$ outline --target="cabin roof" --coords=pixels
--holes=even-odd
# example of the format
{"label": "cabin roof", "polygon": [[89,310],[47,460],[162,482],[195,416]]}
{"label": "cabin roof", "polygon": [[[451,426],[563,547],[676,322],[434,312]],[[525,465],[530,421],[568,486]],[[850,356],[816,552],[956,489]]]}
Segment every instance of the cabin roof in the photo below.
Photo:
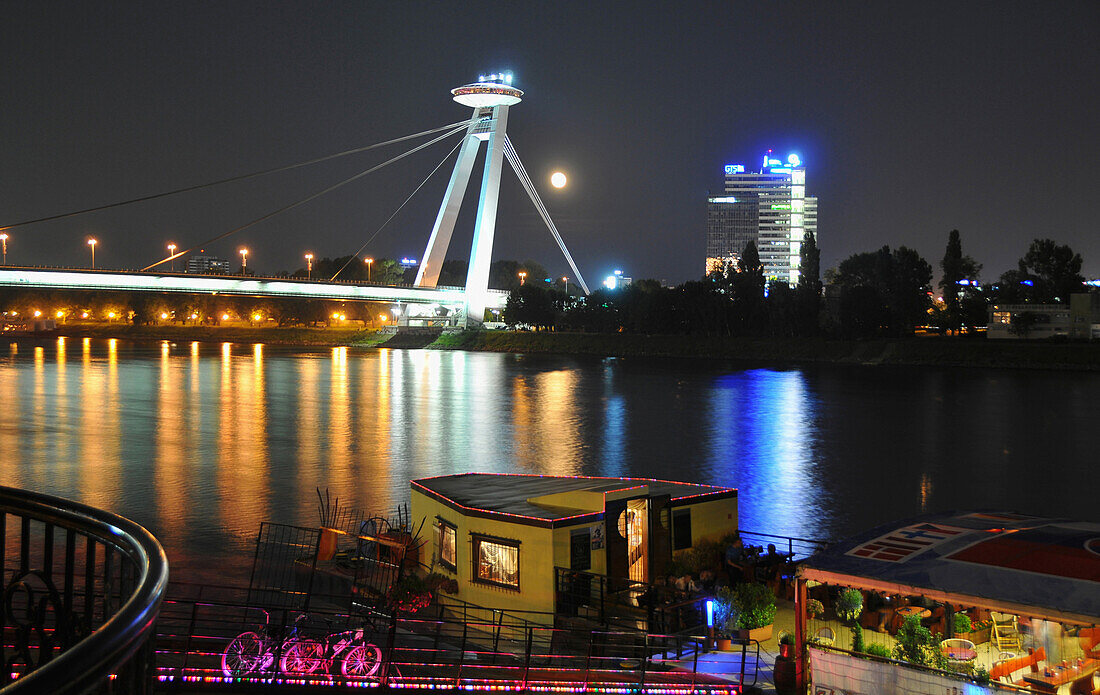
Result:
{"label": "cabin roof", "polygon": [[[598,512],[580,500],[582,496],[590,498],[592,494],[613,494],[617,497],[630,496],[621,492],[648,486],[649,496],[669,495],[673,501],[700,496],[737,496],[735,488],[641,478],[574,477],[515,474],[467,473],[412,480],[412,486],[454,506],[484,514],[522,517],[553,522],[593,514],[602,515],[602,505]],[[530,500],[544,497],[555,496],[549,504],[537,504]],[[568,493],[576,493],[576,503],[570,503]]]}
{"label": "cabin roof", "polygon": [[1007,512],[962,512],[927,515],[884,525],[839,542],[807,559],[801,569],[803,578],[889,593],[923,595],[937,600],[1068,622],[1095,623],[1100,616],[1100,527],[1099,523],[1037,517]]}

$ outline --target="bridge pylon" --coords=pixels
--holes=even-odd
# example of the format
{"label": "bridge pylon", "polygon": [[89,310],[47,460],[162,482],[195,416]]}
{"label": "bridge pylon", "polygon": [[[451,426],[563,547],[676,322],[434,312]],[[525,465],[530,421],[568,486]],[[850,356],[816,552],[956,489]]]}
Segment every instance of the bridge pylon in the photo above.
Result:
{"label": "bridge pylon", "polygon": [[487,300],[489,275],[495,231],[501,173],[505,152],[506,130],[509,107],[520,102],[523,92],[511,85],[511,73],[482,76],[477,82],[452,89],[454,101],[473,109],[473,121],[468,128],[424,253],[414,285],[420,287],[436,287],[454,228],[482,141],[487,143],[486,160],[482,180],[466,284],[464,310],[467,328],[482,325]]}

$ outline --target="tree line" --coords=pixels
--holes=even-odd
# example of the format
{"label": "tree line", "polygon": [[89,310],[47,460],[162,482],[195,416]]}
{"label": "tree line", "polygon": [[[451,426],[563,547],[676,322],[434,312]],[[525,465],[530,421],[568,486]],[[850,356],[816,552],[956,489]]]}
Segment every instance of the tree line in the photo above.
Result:
{"label": "tree line", "polygon": [[820,276],[820,253],[812,233],[803,242],[800,280],[796,285],[766,280],[755,243],[747,244],[736,267],[726,266],[699,280],[668,288],[653,280],[641,280],[614,290],[598,289],[583,300],[537,282],[513,290],[503,318],[510,325],[556,330],[666,334],[693,334],[724,337],[747,336],[799,337],[825,336],[849,338],[898,337],[911,334],[920,327],[930,327],[943,333],[985,327],[990,303],[1068,303],[1071,294],[1089,290],[1080,274],[1081,256],[1050,239],[1035,239],[1014,270],[1005,271],[993,284],[983,285],[979,278],[982,266],[963,253],[960,232],[950,231],[941,267],[940,298],[933,295],[933,267],[913,249],[903,246],[853,254],[825,273],[824,284]]}

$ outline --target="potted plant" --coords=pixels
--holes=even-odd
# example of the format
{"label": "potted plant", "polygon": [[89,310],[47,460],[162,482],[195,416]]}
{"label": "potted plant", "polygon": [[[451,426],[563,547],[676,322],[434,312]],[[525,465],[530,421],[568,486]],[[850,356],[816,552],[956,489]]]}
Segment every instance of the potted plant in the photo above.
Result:
{"label": "potted plant", "polygon": [[739,638],[763,641],[771,638],[776,609],[775,596],[767,585],[745,583],[737,586],[733,591],[733,602],[738,614],[737,625]]}
{"label": "potted plant", "polygon": [[990,636],[992,625],[992,620],[980,620],[976,621],[972,620],[970,634],[964,638],[969,640],[976,645],[986,643],[990,641]]}
{"label": "potted plant", "polygon": [[834,604],[835,611],[839,619],[850,627],[852,634],[852,650],[859,653],[864,649],[862,628],[858,621],[863,608],[863,597],[861,592],[852,588],[840,591]]}
{"label": "potted plant", "polygon": [[954,616],[954,638],[970,639],[969,638],[972,628],[972,622],[967,614],[957,613]]}
{"label": "potted plant", "polygon": [[732,637],[737,631],[737,625],[739,614],[735,604],[734,592],[728,587],[721,587],[717,592],[714,602],[714,628],[717,635],[717,649],[721,651],[729,651],[732,647]]}
{"label": "potted plant", "polygon": [[782,631],[779,636],[779,646],[780,652],[775,660],[773,672],[773,681],[777,692],[781,695],[793,695],[796,691],[798,661],[794,655],[794,636],[786,631]]}
{"label": "potted plant", "polygon": [[824,607],[821,601],[814,599],[808,599],[806,606],[806,613],[810,619],[815,619],[824,614]]}

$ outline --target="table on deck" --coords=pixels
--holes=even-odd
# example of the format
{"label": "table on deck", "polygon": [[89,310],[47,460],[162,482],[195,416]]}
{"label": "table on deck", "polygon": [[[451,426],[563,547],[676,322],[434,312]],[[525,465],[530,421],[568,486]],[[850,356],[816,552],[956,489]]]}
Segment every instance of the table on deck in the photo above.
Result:
{"label": "table on deck", "polygon": [[903,606],[896,609],[896,613],[903,618],[913,615],[920,617],[922,619],[931,617],[931,610],[929,609],[918,606]]}
{"label": "table on deck", "polygon": [[942,652],[947,656],[949,660],[959,662],[966,662],[971,661],[977,658],[977,653],[975,649],[962,647],[942,647]]}
{"label": "table on deck", "polygon": [[[1059,687],[1072,682],[1083,676],[1089,675],[1100,669],[1100,660],[1089,659],[1084,662],[1081,667],[1071,664],[1063,669],[1056,667],[1046,666],[1037,673],[1029,673],[1024,675],[1023,680],[1034,687],[1037,692],[1056,693]],[[1049,669],[1052,675],[1046,675]]]}

